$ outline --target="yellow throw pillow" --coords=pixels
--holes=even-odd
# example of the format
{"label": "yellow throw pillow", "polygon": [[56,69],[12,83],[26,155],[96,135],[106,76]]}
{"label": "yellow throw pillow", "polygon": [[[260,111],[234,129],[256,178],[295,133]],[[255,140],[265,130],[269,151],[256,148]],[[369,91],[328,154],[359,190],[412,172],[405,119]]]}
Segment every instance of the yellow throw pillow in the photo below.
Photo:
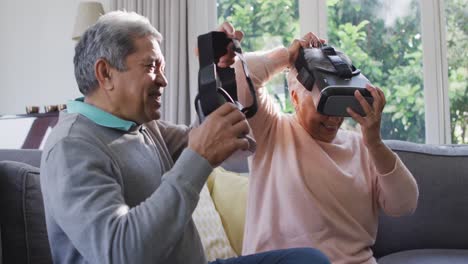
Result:
{"label": "yellow throw pillow", "polygon": [[206,257],[208,261],[213,261],[218,258],[223,259],[237,256],[230,244],[225,232],[219,215],[214,205],[206,185],[205,183],[200,194],[200,199],[196,208],[192,216],[201,239]]}
{"label": "yellow throw pillow", "polygon": [[248,183],[248,177],[237,173],[227,171],[219,167],[213,171],[211,196],[222,221],[223,225],[232,247],[237,254],[241,256],[242,250],[242,244],[244,231],[244,227],[247,203]]}

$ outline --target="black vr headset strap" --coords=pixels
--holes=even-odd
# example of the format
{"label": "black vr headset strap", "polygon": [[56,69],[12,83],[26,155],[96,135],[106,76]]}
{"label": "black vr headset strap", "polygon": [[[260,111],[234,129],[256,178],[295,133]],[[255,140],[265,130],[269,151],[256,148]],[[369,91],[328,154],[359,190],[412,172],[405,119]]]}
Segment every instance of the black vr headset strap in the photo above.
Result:
{"label": "black vr headset strap", "polygon": [[201,120],[225,102],[230,102],[239,106],[237,102],[237,89],[234,69],[230,68],[221,68],[217,66],[220,57],[227,53],[227,48],[230,42],[234,43],[234,51],[241,61],[253,101],[252,105],[244,108],[240,109],[248,119],[257,113],[257,100],[255,90],[247,68],[246,62],[243,58],[240,43],[236,40],[229,39],[224,32],[212,32],[198,36],[199,58],[200,65],[199,76],[199,93],[195,99],[195,108]]}
{"label": "black vr headset strap", "polygon": [[315,77],[313,73],[314,72],[309,71],[305,57],[304,49],[301,47],[299,51],[299,54],[295,62],[295,67],[298,72],[297,79],[307,90],[311,91],[314,85],[315,81]]}
{"label": "black vr headset strap", "polygon": [[342,58],[338,56],[334,48],[333,47],[324,45],[322,48],[323,53],[328,59],[332,64],[336,70],[338,76],[344,79],[349,79],[353,77],[353,70]]}
{"label": "black vr headset strap", "polygon": [[221,32],[212,32],[198,37],[199,57],[199,61],[200,67],[198,75],[198,80],[199,92],[195,99],[195,108],[201,121],[223,103],[223,98],[219,96],[218,92],[219,82],[218,70],[216,65],[220,57],[227,52],[226,48],[230,41]]}
{"label": "black vr headset strap", "polygon": [[[243,55],[240,43],[237,39],[233,39],[233,45],[234,43],[233,49],[235,53],[241,62],[244,73],[249,89],[252,99],[253,100],[251,106],[245,107],[241,110],[247,118],[250,118],[254,116],[258,109],[256,93],[254,85],[252,80],[250,76],[250,73],[247,66],[247,63]],[[236,92],[236,99],[237,97],[237,90]]]}
{"label": "black vr headset strap", "polygon": [[213,63],[200,68],[198,77],[199,81],[199,92],[195,99],[195,108],[199,117],[200,121],[203,121],[204,117],[208,115],[217,108],[223,103],[222,98],[219,97],[218,92],[218,84],[216,70],[216,65]]}

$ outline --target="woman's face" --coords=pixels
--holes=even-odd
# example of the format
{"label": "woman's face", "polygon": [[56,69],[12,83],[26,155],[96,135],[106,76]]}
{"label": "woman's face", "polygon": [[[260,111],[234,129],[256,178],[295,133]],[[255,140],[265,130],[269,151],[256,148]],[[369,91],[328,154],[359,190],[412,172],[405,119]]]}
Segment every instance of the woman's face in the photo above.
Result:
{"label": "woman's face", "polygon": [[318,87],[314,86],[312,91],[308,91],[303,87],[298,83],[294,84],[301,86],[292,91],[291,98],[295,107],[297,120],[300,124],[314,139],[326,142],[332,142],[336,135],[344,119],[343,117],[327,116],[319,113],[316,106],[318,102],[320,95]]}

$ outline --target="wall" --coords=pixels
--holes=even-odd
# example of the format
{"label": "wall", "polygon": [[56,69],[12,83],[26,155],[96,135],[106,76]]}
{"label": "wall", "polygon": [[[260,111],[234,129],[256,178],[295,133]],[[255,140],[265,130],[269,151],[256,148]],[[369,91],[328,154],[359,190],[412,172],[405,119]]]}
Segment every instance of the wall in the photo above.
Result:
{"label": "wall", "polygon": [[[73,68],[74,42],[71,37],[79,0],[1,0],[0,5],[0,115],[25,113],[25,105],[35,105],[42,106],[52,104],[59,104],[80,96],[74,77]],[[101,0],[105,11],[108,11],[110,0]]]}

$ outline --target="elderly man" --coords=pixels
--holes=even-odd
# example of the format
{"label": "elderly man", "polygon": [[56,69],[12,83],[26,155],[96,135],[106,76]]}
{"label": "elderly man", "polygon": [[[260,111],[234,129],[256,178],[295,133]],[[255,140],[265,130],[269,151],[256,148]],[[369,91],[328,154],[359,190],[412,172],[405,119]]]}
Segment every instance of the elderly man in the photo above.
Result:
{"label": "elderly man", "polygon": [[[162,37],[151,25],[147,19],[134,13],[115,11],[102,16],[97,23],[85,32],[76,47],[74,60],[76,80],[84,98],[69,102],[66,111],[61,113],[57,126],[49,137],[43,152],[41,171],[41,186],[43,191],[48,232],[54,263],[206,263],[201,242],[191,217],[198,201],[200,191],[211,170],[238,149],[248,149],[248,142],[240,136],[248,133],[249,127],[242,113],[233,105],[225,104],[215,111],[198,127],[192,129],[160,121],[161,96],[167,83],[164,73],[165,61],[159,45]],[[258,263],[262,259],[270,263],[327,263],[326,258],[317,251],[310,249],[293,250],[270,252],[223,261],[219,263]],[[234,53],[230,52],[221,59],[219,65],[226,67],[233,63]],[[231,37],[238,35],[228,23],[221,28]]]}

